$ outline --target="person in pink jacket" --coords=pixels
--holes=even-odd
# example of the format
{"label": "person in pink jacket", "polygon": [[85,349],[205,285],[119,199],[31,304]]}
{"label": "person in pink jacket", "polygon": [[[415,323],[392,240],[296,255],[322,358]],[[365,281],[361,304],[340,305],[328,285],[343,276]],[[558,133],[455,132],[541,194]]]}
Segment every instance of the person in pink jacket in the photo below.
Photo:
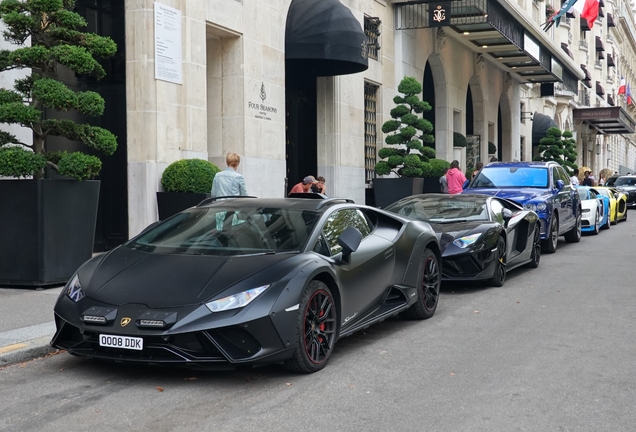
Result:
{"label": "person in pink jacket", "polygon": [[460,194],[463,190],[463,185],[467,180],[463,172],[459,168],[459,163],[456,159],[450,163],[450,168],[446,174],[446,177],[448,185],[448,194]]}

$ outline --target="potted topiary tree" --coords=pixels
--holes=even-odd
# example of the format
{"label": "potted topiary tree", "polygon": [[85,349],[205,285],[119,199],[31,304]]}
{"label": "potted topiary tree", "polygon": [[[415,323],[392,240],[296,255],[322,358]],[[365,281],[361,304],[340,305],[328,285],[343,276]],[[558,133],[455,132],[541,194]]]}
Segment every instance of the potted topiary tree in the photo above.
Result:
{"label": "potted topiary tree", "polygon": [[546,137],[540,139],[538,150],[540,155],[533,159],[537,161],[555,161],[565,168],[568,175],[572,176],[574,171],[578,166],[575,164],[577,156],[576,147],[576,142],[573,138],[572,132],[568,131],[562,131],[556,127],[550,127],[546,133]]}
{"label": "potted topiary tree", "polygon": [[88,23],[74,11],[74,0],[2,0],[0,4],[0,17],[7,28],[3,33],[5,40],[19,46],[16,50],[0,50],[0,71],[24,68],[30,71],[25,78],[16,80],[12,89],[0,88],[0,123],[18,125],[32,130],[32,142],[23,142],[8,132],[0,132],[0,175],[17,179],[0,181],[0,226],[4,227],[0,242],[0,284],[12,286],[42,286],[66,282],[83,262],[92,256],[99,191],[99,181],[90,181],[101,171],[101,161],[97,156],[79,151],[51,152],[47,150],[47,138],[53,136],[62,137],[80,144],[71,144],[73,149],[88,147],[90,153],[113,154],[117,147],[116,136],[100,127],[51,118],[55,111],[75,111],[86,116],[101,116],[104,110],[104,100],[99,94],[89,91],[74,91],[54,78],[58,68],[67,68],[79,75],[87,75],[100,80],[106,73],[95,57],[108,58],[116,52],[117,47],[111,39],[82,31]]}
{"label": "potted topiary tree", "polygon": [[432,134],[433,126],[431,122],[417,115],[431,110],[431,106],[426,101],[421,101],[418,95],[422,92],[422,86],[414,77],[405,77],[398,86],[398,92],[402,94],[395,96],[393,100],[397,105],[390,112],[392,119],[385,122],[382,127],[382,131],[386,134],[385,142],[388,147],[384,147],[378,152],[378,156],[383,159],[376,164],[375,169],[376,173],[383,176],[394,174],[392,178],[375,178],[373,184],[376,206],[384,207],[400,199],[410,195],[422,193],[424,189],[425,178],[432,180],[432,168],[429,162],[435,155],[435,151],[430,145],[435,141]]}
{"label": "potted topiary tree", "polygon": [[206,198],[210,197],[213,180],[215,176],[220,170],[217,166],[206,160],[198,159],[183,159],[171,163],[164,171],[162,175],[161,182],[164,192],[157,192],[157,201],[158,205],[159,219],[163,220],[183,210],[196,205]]}

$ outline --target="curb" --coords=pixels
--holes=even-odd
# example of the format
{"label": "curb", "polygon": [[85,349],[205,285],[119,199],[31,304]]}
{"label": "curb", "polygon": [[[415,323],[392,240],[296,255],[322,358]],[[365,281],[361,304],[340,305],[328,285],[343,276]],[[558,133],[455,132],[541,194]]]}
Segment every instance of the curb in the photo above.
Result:
{"label": "curb", "polygon": [[5,346],[0,348],[0,368],[12,365],[17,363],[21,363],[59,351],[58,349],[50,346],[51,336],[45,336],[23,342]]}

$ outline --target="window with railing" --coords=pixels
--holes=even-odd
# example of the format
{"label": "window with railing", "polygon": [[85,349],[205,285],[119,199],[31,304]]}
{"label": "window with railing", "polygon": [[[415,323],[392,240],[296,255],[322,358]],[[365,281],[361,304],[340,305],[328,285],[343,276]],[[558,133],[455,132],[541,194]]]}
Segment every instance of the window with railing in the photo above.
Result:
{"label": "window with railing", "polygon": [[378,53],[380,49],[379,41],[381,21],[378,17],[372,17],[364,16],[364,31],[366,36],[367,56],[372,59],[378,60]]}
{"label": "window with railing", "polygon": [[370,183],[375,176],[375,167],[377,159],[377,96],[379,87],[373,84],[365,82],[364,87],[365,111],[364,115],[365,131],[365,144],[364,148],[365,156],[365,182]]}

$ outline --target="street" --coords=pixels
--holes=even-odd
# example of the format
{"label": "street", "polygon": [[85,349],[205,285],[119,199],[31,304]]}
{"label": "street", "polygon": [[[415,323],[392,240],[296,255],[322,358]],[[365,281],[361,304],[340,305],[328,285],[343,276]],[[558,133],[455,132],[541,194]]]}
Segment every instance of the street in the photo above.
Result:
{"label": "street", "polygon": [[278,366],[230,372],[210,372],[152,367],[138,367],[85,360],[62,353],[3,368],[0,373],[0,431],[286,431],[291,430],[384,431],[631,431],[636,423],[636,412],[633,408],[636,397],[636,294],[630,274],[636,238],[633,212],[629,219],[594,237],[586,235],[579,244],[567,244],[560,238],[556,254],[543,256],[538,270],[520,269],[510,272],[503,288],[443,284],[439,307],[431,320],[419,322],[391,319],[338,342],[327,369],[312,375],[292,375]]}

